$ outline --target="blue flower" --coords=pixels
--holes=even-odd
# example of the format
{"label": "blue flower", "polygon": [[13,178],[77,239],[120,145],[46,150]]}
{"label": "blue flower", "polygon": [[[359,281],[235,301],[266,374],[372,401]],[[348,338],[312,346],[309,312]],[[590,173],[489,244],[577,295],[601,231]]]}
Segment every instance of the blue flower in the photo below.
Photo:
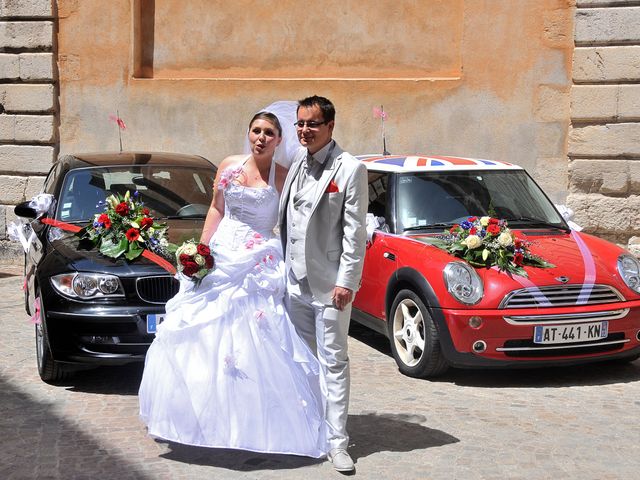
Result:
{"label": "blue flower", "polygon": [[134,190],[133,196],[137,198],[139,196],[139,192],[136,190],[135,192]]}
{"label": "blue flower", "polygon": [[473,227],[473,223],[466,220],[460,223],[460,227],[466,230],[468,230]]}
{"label": "blue flower", "polygon": [[152,245],[156,245],[160,242],[154,237],[151,237],[149,240]]}

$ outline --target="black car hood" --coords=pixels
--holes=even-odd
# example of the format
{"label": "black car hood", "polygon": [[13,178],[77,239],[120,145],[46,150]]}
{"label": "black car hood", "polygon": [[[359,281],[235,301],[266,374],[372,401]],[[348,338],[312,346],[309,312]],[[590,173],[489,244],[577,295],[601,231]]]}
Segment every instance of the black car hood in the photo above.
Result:
{"label": "black car hood", "polygon": [[[66,265],[75,270],[89,272],[94,271],[106,273],[112,273],[123,276],[138,275],[165,274],[168,272],[151,260],[141,256],[132,261],[127,261],[124,256],[114,259],[101,254],[97,248],[91,248],[91,244],[85,241],[81,242],[78,236],[69,232],[63,232],[59,237],[51,242],[51,246],[60,256],[64,257]],[[179,244],[189,239],[198,239],[202,230],[203,220],[173,220],[166,222],[169,226],[168,233],[168,240],[173,243]],[[169,259],[170,263],[176,264],[174,259]]]}

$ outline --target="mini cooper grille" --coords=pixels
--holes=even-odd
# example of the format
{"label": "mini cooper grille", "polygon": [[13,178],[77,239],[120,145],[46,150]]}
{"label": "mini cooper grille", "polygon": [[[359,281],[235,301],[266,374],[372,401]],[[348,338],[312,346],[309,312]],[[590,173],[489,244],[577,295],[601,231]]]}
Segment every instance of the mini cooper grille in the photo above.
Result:
{"label": "mini cooper grille", "polygon": [[578,305],[588,305],[613,303],[625,300],[616,290],[609,286],[605,285],[593,285],[591,289],[587,288],[583,289],[584,285],[579,284],[577,285],[567,285],[544,287],[530,288],[526,288],[514,291],[505,297],[501,303],[499,308],[525,308],[556,307]]}
{"label": "mini cooper grille", "polygon": [[136,287],[139,297],[143,300],[152,303],[165,303],[171,298],[176,295],[179,289],[179,282],[175,278],[168,276],[157,276],[155,277],[147,277],[139,278],[136,283]]}

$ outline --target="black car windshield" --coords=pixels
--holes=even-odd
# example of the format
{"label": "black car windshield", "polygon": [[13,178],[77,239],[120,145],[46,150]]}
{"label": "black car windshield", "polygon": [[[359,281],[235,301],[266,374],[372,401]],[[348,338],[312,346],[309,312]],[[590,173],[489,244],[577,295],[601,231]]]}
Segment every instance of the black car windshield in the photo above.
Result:
{"label": "black car windshield", "polygon": [[94,214],[104,212],[103,202],[109,195],[118,193],[124,195],[127,190],[132,194],[138,190],[141,200],[150,211],[151,216],[158,218],[166,218],[179,217],[190,218],[206,216],[213,195],[214,169],[162,165],[158,166],[109,167],[82,168],[70,171],[65,178],[56,211],[56,219],[68,222],[84,222],[93,218]]}
{"label": "black car windshield", "polygon": [[397,209],[398,213],[398,232],[433,228],[438,229],[461,222],[471,216],[491,216],[508,220],[511,227],[554,227],[566,229],[566,224],[537,184],[522,170],[483,170],[479,171],[433,172],[401,174],[398,179]]}

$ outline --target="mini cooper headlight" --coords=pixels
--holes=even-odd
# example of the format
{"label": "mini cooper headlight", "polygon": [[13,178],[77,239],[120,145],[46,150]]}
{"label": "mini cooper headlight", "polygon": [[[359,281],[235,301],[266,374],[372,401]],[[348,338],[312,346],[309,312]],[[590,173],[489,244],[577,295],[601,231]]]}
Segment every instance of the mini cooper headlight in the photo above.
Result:
{"label": "mini cooper headlight", "polygon": [[623,280],[628,287],[637,293],[640,293],[640,261],[631,255],[627,254],[623,254],[618,257],[617,266],[618,271]]}
{"label": "mini cooper headlight", "polygon": [[60,293],[68,297],[85,300],[98,297],[111,296],[123,296],[123,290],[119,278],[113,275],[77,272],[61,274],[51,277],[51,282],[54,288]]}
{"label": "mini cooper headlight", "polygon": [[482,280],[476,272],[474,268],[463,262],[452,262],[447,264],[444,270],[444,279],[449,293],[458,301],[467,305],[473,305],[479,302],[483,295],[483,287]]}

